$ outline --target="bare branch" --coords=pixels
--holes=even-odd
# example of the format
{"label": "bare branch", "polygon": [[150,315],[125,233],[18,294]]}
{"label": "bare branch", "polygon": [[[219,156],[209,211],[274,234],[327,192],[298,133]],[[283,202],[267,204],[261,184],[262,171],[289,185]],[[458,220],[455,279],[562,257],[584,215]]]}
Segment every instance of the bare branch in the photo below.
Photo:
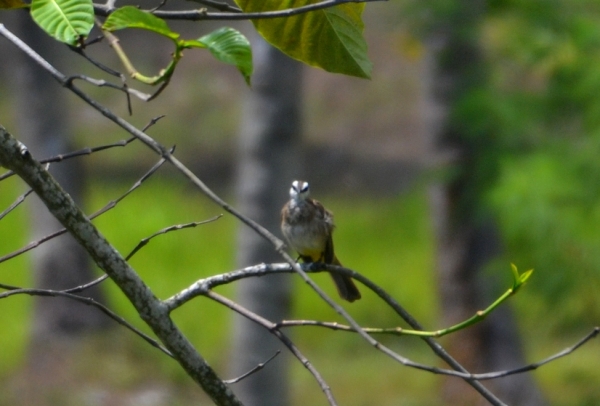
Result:
{"label": "bare branch", "polygon": [[2,212],[0,214],[0,220],[17,207],[22,203],[23,203],[29,194],[31,194],[32,190],[33,189],[29,189],[29,190],[20,196],[6,209]]}
{"label": "bare branch", "polygon": [[[582,338],[574,345],[566,348],[559,352],[540,361],[517,368],[507,370],[475,374],[470,375],[475,379],[481,381],[501,378],[507,376],[532,371],[546,364],[568,355],[576,350],[592,339],[597,337],[600,332],[600,327],[595,327],[592,331]],[[334,322],[327,322],[312,320],[285,320],[275,324],[280,327],[314,326],[326,328],[337,331],[356,332],[351,327]],[[394,328],[363,328],[363,331],[372,334],[386,334],[403,335],[403,329],[399,327]]]}
{"label": "bare branch", "polygon": [[[56,156],[49,158],[43,159],[38,162],[42,163],[49,163],[60,162],[64,160],[80,156],[87,155],[97,152],[116,147],[124,147],[137,138],[133,137],[127,140],[122,140],[114,143],[91,148],[85,148],[80,150],[65,154],[60,154]],[[15,172],[9,171],[0,176],[0,181],[8,178],[14,175]]]}
{"label": "bare branch", "polygon": [[[268,274],[279,273],[289,273],[293,271],[290,265],[286,263],[261,264],[222,274],[212,276],[200,280],[163,302],[168,309],[172,311],[198,296],[210,296],[211,290],[216,287],[249,277],[260,277]],[[465,371],[458,372],[451,370],[443,369],[420,364],[403,357],[377,342],[374,347],[406,366],[428,371],[433,373],[453,376],[468,380],[479,381],[499,378],[510,375],[531,371],[545,364],[569,354],[599,334],[600,327],[596,327],[593,331],[573,346],[566,349],[541,361],[514,369],[478,374],[472,374]],[[380,287],[362,275],[352,270],[334,265],[314,264],[301,264],[307,273],[318,273],[323,271],[336,272],[348,276],[354,277],[380,296],[385,303],[405,314],[409,320],[413,318],[395,300]],[[277,328],[281,327],[304,326],[315,326],[350,332],[359,333],[355,328],[334,322],[326,322],[310,320],[286,320],[274,324]],[[398,327],[385,329],[360,327],[362,333],[379,334],[384,333],[402,335],[403,328]],[[427,337],[418,337],[427,341]]]}
{"label": "bare branch", "polygon": [[223,2],[212,0],[191,0],[198,3],[222,11],[237,12],[239,13],[243,11],[238,7],[236,7],[225,2]]}
{"label": "bare branch", "polygon": [[271,361],[277,356],[280,354],[280,351],[276,351],[273,355],[264,362],[260,363],[249,371],[238,377],[233,379],[223,381],[227,384],[234,384],[242,380],[256,372],[262,369]]}
{"label": "bare branch", "polygon": [[152,12],[160,9],[166,5],[168,0],[161,0],[159,4],[151,10]]}
{"label": "bare branch", "polygon": [[160,235],[165,234],[169,232],[189,228],[193,228],[197,226],[213,222],[217,220],[222,217],[222,215],[218,215],[214,217],[207,220],[176,225],[171,226],[158,231],[150,236],[143,239],[136,246],[125,259],[128,260],[136,253],[148,243],[151,239]]}
{"label": "bare branch", "polygon": [[238,270],[212,276],[199,280],[187,288],[167,299],[162,302],[168,310],[172,311],[183,305],[194,298],[201,295],[206,295],[209,291],[215,287],[233,282],[242,279],[250,277],[260,277],[271,273],[292,272],[290,264],[285,263],[281,264],[259,264]]}
{"label": "bare branch", "polygon": [[[122,200],[136,189],[141,186],[143,182],[151,176],[165,163],[165,159],[160,159],[156,164],[137,181],[122,195],[116,199],[109,202],[102,208],[89,216],[90,221],[112,209]],[[38,240],[34,241],[19,249],[10,253],[0,257],[0,263],[6,261],[22,254],[36,248],[42,244],[67,232],[68,231],[64,228],[53,233],[43,237]],[[125,146],[135,138],[131,139],[126,141],[121,141],[117,143],[99,147],[99,149],[106,149],[115,146]],[[67,155],[69,158],[75,156],[83,155],[87,152],[87,148]],[[61,160],[66,158],[60,156],[51,158],[50,160]],[[156,122],[159,118],[152,120],[149,126]]]}
{"label": "bare branch", "polygon": [[[214,12],[210,12],[205,9],[188,10],[180,11],[164,11],[158,10],[151,12],[156,16],[164,19],[196,21],[201,20],[250,20],[289,17],[310,12],[333,7],[337,5],[349,3],[362,3],[383,1],[387,0],[325,0],[320,2],[299,7],[280,10],[260,12],[251,12],[247,13],[236,11]],[[94,8],[96,15],[107,16],[115,10],[115,7],[110,8],[105,4],[94,4]]]}
{"label": "bare branch", "polygon": [[290,351],[315,378],[328,400],[329,404],[333,406],[337,405],[330,388],[318,371],[300,351],[290,339],[278,329],[275,324],[270,321],[227,298],[212,291],[207,291],[206,296],[223,305],[229,308],[266,329],[282,342]]}
{"label": "bare branch", "polygon": [[[337,322],[329,322],[314,320],[284,320],[276,323],[278,327],[288,327],[311,326],[322,327],[336,331],[355,332],[350,326],[344,325]],[[363,331],[370,334],[382,334],[403,335],[404,329],[400,327],[386,328],[382,328],[362,327]]]}
{"label": "bare branch", "polygon": [[128,322],[123,318],[115,313],[107,307],[91,298],[79,296],[74,294],[63,291],[59,291],[44,289],[21,288],[8,285],[0,284],[0,288],[9,290],[6,292],[0,294],[0,300],[15,295],[24,294],[33,296],[62,297],[74,300],[84,304],[96,307],[106,315],[134,333],[140,337],[152,346],[160,350],[170,357],[173,357],[172,353],[158,342]]}
{"label": "bare branch", "polygon": [[[60,222],[91,256],[98,266],[106,272],[128,298],[139,314],[191,378],[195,380],[216,404],[242,406],[240,402],[229,388],[222,381],[172,321],[167,310],[144,282],[119,253],[104,237],[77,206],[70,195],[66,193],[49,173],[34,159],[26,148],[0,126],[0,164],[14,171],[33,189],[56,219]],[[0,23],[0,32],[4,28]]]}
{"label": "bare branch", "polygon": [[62,290],[62,292],[67,293],[78,293],[83,291],[91,287],[99,284],[105,280],[108,279],[108,276],[109,275],[105,274],[100,277],[96,279],[95,280],[79,286],[73,288]]}
{"label": "bare branch", "polygon": [[[125,77],[122,73],[111,68],[92,58],[83,51],[83,48],[69,45],[69,49],[79,55],[86,59],[90,63],[106,73],[112,76],[119,78],[123,82],[125,81]],[[102,41],[105,37],[101,35],[95,39],[89,42],[84,43],[86,47],[94,43]]]}
{"label": "bare branch", "polygon": [[[401,362],[410,362],[392,351],[386,348],[360,329],[360,325],[340,306],[334,301],[315,283],[311,280],[303,270],[284,249],[284,243],[263,227],[234,209],[211,190],[190,170],[176,158],[163,146],[128,122],[97,102],[71,83],[66,83],[66,77],[30,48],[21,40],[0,24],[0,35],[5,37],[47,71],[58,81],[106,117],[139,139],[150,148],[159,154],[176,168],[209,198],[273,245],[275,250],[281,255],[302,278],[326,303],[346,320],[356,330],[358,334],[370,344],[384,351],[389,351],[389,355]],[[456,375],[462,378],[494,406],[505,404],[497,398],[486,388],[478,382],[469,378],[470,374],[455,360],[448,354],[434,340],[427,338],[426,341],[435,352],[455,369],[459,371]]]}
{"label": "bare branch", "polygon": [[128,86],[124,81],[122,85],[116,85],[105,80],[101,79],[94,79],[84,75],[73,75],[68,78],[69,82],[78,79],[86,82],[98,87],[107,87],[115,89],[121,91],[127,95],[127,99],[128,111],[131,116],[132,112],[131,103],[129,95],[132,95],[143,101],[149,101],[153,95],[144,93]]}
{"label": "bare branch", "polygon": [[600,327],[597,326],[589,333],[572,346],[568,347],[561,351],[540,361],[518,368],[510,370],[477,374],[473,375],[479,380],[495,379],[507,376],[526,372],[534,370],[546,364],[568,355],[572,353],[592,339],[597,337],[600,333]]}
{"label": "bare branch", "polygon": [[[146,245],[149,240],[157,235],[164,234],[170,231],[178,230],[186,228],[195,227],[198,225],[205,224],[216,220],[222,216],[220,215],[211,219],[199,222],[195,222],[181,225],[172,226],[162,230],[151,236],[143,240],[129,253],[125,259],[127,261],[145,245]],[[105,274],[95,280],[85,284],[67,290],[63,290],[63,292],[72,293],[77,293],[85,290],[102,282],[108,278],[108,275]]]}

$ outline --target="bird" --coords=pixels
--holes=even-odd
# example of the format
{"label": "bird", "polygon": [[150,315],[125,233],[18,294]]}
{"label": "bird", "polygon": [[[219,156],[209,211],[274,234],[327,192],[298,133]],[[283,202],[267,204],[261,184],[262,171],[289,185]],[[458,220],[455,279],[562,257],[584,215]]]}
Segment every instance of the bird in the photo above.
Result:
{"label": "bird", "polygon": [[[320,202],[309,197],[310,193],[309,183],[301,180],[294,180],[289,191],[290,199],[283,207],[281,213],[281,230],[290,247],[299,253],[299,258],[306,263],[321,263],[342,266],[334,252],[332,234],[335,227],[333,217],[333,213],[326,209]],[[350,302],[360,299],[361,295],[358,289],[350,277],[336,273],[330,273],[341,298]]]}

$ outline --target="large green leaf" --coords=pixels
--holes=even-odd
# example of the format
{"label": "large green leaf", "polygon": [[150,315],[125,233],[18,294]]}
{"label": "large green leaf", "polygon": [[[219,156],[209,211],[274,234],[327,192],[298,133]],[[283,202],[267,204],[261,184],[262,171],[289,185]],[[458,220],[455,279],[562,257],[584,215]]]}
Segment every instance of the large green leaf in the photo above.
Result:
{"label": "large green leaf", "polygon": [[50,35],[59,41],[73,45],[76,45],[77,41],[80,36],[86,37],[93,27],[94,15],[92,0],[33,0],[31,3],[31,13],[32,17],[40,27]]}
{"label": "large green leaf", "polygon": [[179,34],[171,31],[165,21],[147,12],[141,11],[137,7],[129,6],[125,6],[114,11],[104,23],[103,28],[109,31],[114,31],[127,28],[136,28],[149,30],[172,39],[175,40],[179,38]]}
{"label": "large green leaf", "polygon": [[217,60],[230,64],[235,65],[242,74],[249,85],[250,79],[253,69],[251,46],[246,37],[238,31],[229,27],[223,27],[212,32],[196,40],[188,41],[184,43],[186,47],[198,47],[207,48]]}
{"label": "large green leaf", "polygon": [[[363,30],[362,14],[365,4],[353,3],[347,3],[331,8],[314,11],[286,18],[266,19],[253,20],[256,29],[267,41],[288,55],[310,65],[320,67],[328,71],[366,78],[370,77],[372,65],[367,56],[367,46],[362,34]],[[260,12],[301,7],[316,2],[313,0],[236,0],[239,6],[246,12]]]}

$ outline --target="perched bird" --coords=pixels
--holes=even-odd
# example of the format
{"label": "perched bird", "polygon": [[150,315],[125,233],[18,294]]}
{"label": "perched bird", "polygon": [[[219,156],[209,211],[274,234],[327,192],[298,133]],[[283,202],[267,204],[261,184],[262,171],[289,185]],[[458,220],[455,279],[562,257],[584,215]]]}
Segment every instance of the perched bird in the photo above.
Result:
{"label": "perched bird", "polygon": [[[297,252],[304,262],[319,262],[327,264],[341,265],[334,252],[332,233],[334,229],[333,214],[325,208],[321,203],[309,197],[309,183],[302,181],[294,180],[290,189],[290,200],[283,206],[281,229],[290,246]],[[351,278],[340,274],[330,273],[333,279],[341,298],[351,302],[361,298],[360,292]]]}

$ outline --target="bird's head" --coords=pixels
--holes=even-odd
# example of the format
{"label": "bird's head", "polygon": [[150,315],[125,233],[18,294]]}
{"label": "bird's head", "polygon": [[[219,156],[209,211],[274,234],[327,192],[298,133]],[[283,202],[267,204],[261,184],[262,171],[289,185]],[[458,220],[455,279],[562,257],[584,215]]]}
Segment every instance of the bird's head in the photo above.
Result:
{"label": "bird's head", "polygon": [[309,186],[308,182],[298,180],[294,180],[290,189],[290,198],[295,201],[302,201],[307,199],[310,193]]}

